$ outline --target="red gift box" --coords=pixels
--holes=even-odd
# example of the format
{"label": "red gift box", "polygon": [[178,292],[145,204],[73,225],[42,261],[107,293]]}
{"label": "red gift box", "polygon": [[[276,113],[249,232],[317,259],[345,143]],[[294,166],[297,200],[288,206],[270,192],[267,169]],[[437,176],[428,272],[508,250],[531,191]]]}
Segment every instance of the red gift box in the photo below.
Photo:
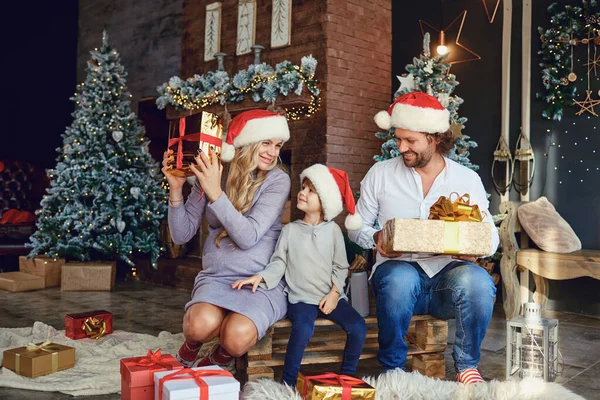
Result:
{"label": "red gift box", "polygon": [[65,317],[65,335],[72,339],[80,339],[88,337],[96,339],[113,332],[113,328],[112,324],[113,316],[110,312],[103,310],[94,311],[72,314],[67,314]]}
{"label": "red gift box", "polygon": [[174,357],[168,354],[162,355],[160,349],[153,353],[149,350],[145,357],[137,357],[121,359],[120,365],[121,379],[121,400],[154,400],[155,391],[154,386],[154,373],[167,370],[181,370],[183,367]]}

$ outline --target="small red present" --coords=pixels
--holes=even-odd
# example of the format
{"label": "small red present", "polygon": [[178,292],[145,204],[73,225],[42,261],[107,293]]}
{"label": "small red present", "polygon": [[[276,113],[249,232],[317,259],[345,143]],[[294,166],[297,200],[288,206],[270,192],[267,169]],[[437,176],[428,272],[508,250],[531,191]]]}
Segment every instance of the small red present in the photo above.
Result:
{"label": "small red present", "polygon": [[105,335],[113,332],[113,325],[112,327],[113,316],[110,312],[103,310],[96,310],[87,312],[72,314],[67,314],[65,317],[65,335],[72,339],[80,339],[88,337],[93,339],[97,339]]}
{"label": "small red present", "polygon": [[121,400],[154,400],[155,395],[154,380],[154,373],[162,371],[179,370],[183,367],[174,357],[168,354],[162,355],[160,349],[153,353],[149,350],[146,356],[121,359],[120,365],[121,377]]}

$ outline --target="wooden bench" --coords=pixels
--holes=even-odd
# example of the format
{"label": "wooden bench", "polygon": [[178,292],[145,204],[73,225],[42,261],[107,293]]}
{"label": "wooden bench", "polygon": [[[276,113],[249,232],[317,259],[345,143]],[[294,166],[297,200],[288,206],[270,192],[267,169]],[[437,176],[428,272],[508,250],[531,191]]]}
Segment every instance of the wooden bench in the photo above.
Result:
{"label": "wooden bench", "polygon": [[[412,319],[406,339],[409,344],[408,359],[412,359],[412,370],[416,370],[427,376],[443,379],[445,375],[445,362],[443,353],[447,347],[448,325],[446,320],[440,320],[428,315],[415,315]],[[274,379],[273,367],[283,366],[287,344],[289,339],[292,324],[290,320],[285,319],[279,321],[269,329],[266,335],[243,357],[238,359],[237,366],[238,372],[242,372],[242,377],[251,380],[264,377]],[[315,332],[307,347],[301,365],[329,363],[341,363],[346,339],[346,333],[334,323],[326,319],[318,318],[315,324]],[[373,302],[371,302],[371,311],[369,316],[365,317],[368,329],[365,344],[360,359],[371,359],[377,357],[378,347],[378,335],[377,320]]]}
{"label": "wooden bench", "polygon": [[[600,280],[600,250],[582,250],[570,253],[551,253],[533,247],[529,237],[519,223],[517,210],[524,202],[507,201],[500,204],[500,211],[506,215],[501,225],[500,232],[501,244],[503,253],[500,265],[502,279],[504,287],[503,305],[507,320],[520,314],[522,304],[531,300],[542,305],[542,309],[546,309],[548,298],[548,279],[555,280],[562,280],[588,276]],[[529,271],[533,274],[536,289],[533,294],[529,288]]]}

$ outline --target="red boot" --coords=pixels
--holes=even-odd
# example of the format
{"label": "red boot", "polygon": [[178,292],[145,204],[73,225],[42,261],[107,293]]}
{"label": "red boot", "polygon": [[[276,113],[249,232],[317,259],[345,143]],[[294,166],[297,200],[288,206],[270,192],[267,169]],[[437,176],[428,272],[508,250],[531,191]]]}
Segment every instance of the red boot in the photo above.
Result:
{"label": "red boot", "polygon": [[228,353],[219,343],[216,343],[208,354],[203,358],[198,360],[193,363],[193,367],[199,367],[213,365],[217,365],[235,375],[236,370],[235,365],[235,358]]}

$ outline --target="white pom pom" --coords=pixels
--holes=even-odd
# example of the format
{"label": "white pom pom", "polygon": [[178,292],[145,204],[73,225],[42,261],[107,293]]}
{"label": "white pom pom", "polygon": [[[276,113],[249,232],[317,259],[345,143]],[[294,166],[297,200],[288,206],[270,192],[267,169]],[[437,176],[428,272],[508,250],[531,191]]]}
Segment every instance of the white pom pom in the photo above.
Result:
{"label": "white pom pom", "polygon": [[225,162],[231,162],[235,154],[235,147],[226,143],[223,143],[222,148],[221,156],[221,160]]}
{"label": "white pom pom", "polygon": [[363,221],[361,216],[357,213],[353,214],[348,214],[345,220],[345,226],[347,230],[352,231],[360,230],[363,224]]}
{"label": "white pom pom", "polygon": [[391,128],[391,118],[387,111],[380,111],[375,115],[374,120],[377,125],[379,128],[387,130]]}

